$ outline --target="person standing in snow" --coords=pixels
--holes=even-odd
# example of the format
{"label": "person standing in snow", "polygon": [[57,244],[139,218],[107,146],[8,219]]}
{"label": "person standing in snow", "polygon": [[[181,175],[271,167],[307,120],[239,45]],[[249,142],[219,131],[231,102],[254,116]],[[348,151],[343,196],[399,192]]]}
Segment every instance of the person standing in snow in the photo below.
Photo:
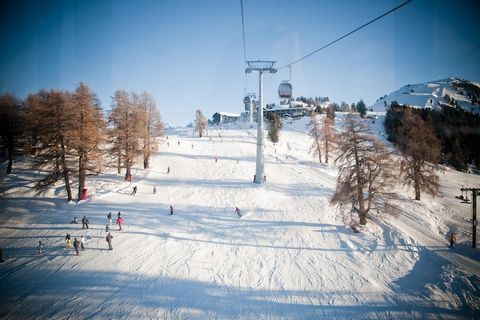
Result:
{"label": "person standing in snow", "polygon": [[156,194],[156,186],[153,186],[153,194]]}
{"label": "person standing in snow", "polygon": [[240,217],[242,217],[240,209],[237,207],[235,209],[235,213]]}
{"label": "person standing in snow", "polygon": [[88,218],[84,215],[82,219],[82,229],[84,229],[86,227],[88,230],[89,228],[88,224],[89,222]]}
{"label": "person standing in snow", "polygon": [[113,250],[112,245],[112,241],[113,237],[110,233],[110,231],[106,237],[106,240],[108,244],[109,248],[109,250]]}
{"label": "person standing in snow", "polygon": [[170,215],[173,215],[173,207],[174,206],[170,205]]}
{"label": "person standing in snow", "polygon": [[37,251],[39,255],[43,253],[43,249],[44,245],[42,242],[43,241],[39,241],[38,247],[37,250],[39,251]]}
{"label": "person standing in snow", "polygon": [[136,184],[133,188],[133,190],[131,194],[131,195],[135,195],[137,191],[137,187]]}
{"label": "person standing in snow", "polygon": [[122,229],[123,218],[121,216],[117,218],[117,223],[119,226],[119,230],[123,230]]}
{"label": "person standing in snow", "polygon": [[167,169],[167,174],[171,173],[170,172],[170,166],[168,166]]}
{"label": "person standing in snow", "polygon": [[111,227],[112,223],[112,215],[110,211],[107,216],[108,222],[109,220],[109,224]]}
{"label": "person standing in snow", "polygon": [[72,247],[71,242],[71,237],[69,233],[68,232],[65,238],[66,244],[67,249],[68,248],[71,248]]}
{"label": "person standing in snow", "polygon": [[450,244],[450,248],[453,248],[454,244],[456,241],[456,237],[454,233],[455,232],[451,232],[450,239],[449,237]]}
{"label": "person standing in snow", "polygon": [[85,239],[83,235],[81,235],[80,242],[81,250],[85,250]]}
{"label": "person standing in snow", "polygon": [[79,240],[78,242],[77,238],[75,238],[73,244],[75,251],[76,251],[76,255],[79,255]]}

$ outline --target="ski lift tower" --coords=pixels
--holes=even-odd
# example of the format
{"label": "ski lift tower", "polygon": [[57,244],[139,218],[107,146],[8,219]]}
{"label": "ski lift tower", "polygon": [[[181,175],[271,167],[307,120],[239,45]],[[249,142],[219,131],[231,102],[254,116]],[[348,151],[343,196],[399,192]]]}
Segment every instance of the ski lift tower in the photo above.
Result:
{"label": "ski lift tower", "polygon": [[277,70],[273,68],[276,61],[259,61],[246,61],[247,65],[245,72],[247,73],[251,73],[255,71],[259,73],[259,91],[258,95],[257,116],[258,129],[257,130],[257,144],[256,167],[256,172],[254,180],[255,183],[262,184],[264,181],[264,145],[263,105],[263,101],[262,86],[263,88],[262,76],[264,72],[272,73],[276,73]]}

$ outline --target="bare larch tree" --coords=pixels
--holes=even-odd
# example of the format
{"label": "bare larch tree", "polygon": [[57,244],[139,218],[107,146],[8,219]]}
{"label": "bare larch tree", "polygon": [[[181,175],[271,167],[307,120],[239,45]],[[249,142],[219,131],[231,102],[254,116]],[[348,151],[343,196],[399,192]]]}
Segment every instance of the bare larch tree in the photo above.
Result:
{"label": "bare larch tree", "polygon": [[207,126],[207,120],[200,109],[199,108],[196,112],[195,125],[195,129],[198,133],[200,138],[202,137],[205,130]]}
{"label": "bare larch tree", "polygon": [[414,188],[416,201],[421,199],[421,191],[436,197],[439,193],[439,178],[436,172],[439,168],[438,164],[442,157],[441,150],[441,144],[430,125],[417,114],[408,108],[404,110],[404,116],[397,135],[397,147],[401,155],[401,179],[403,184]]}
{"label": "bare larch tree", "polygon": [[396,196],[392,191],[395,181],[395,171],[391,155],[385,144],[376,139],[367,127],[363,124],[363,120],[353,114],[347,115],[343,129],[337,136],[337,157],[335,162],[339,167],[339,172],[336,190],[330,203],[337,204],[343,209],[347,208],[352,210],[358,214],[359,222],[362,226],[366,224],[370,211],[374,209],[380,212],[388,212],[393,210],[388,201]]}
{"label": "bare larch tree", "polygon": [[91,172],[99,173],[102,161],[101,147],[105,139],[105,135],[106,123],[102,111],[100,103],[97,97],[88,87],[85,83],[80,83],[73,95],[74,112],[72,134],[72,147],[75,151],[74,154],[78,162],[78,199],[80,201],[85,184],[86,175]]}

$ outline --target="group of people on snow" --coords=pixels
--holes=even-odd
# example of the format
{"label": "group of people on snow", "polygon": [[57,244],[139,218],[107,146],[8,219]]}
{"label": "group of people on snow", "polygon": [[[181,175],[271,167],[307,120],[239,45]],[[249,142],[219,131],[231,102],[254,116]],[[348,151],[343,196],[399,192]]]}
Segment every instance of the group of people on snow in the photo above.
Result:
{"label": "group of people on snow", "polygon": [[[67,249],[70,248],[74,248],[76,255],[79,255],[79,250],[85,250],[85,245],[86,241],[84,236],[82,235],[81,234],[80,239],[74,238],[73,242],[72,243],[71,236],[69,233],[67,233],[65,239]],[[37,249],[38,254],[42,254],[43,252],[44,244],[40,240]]]}

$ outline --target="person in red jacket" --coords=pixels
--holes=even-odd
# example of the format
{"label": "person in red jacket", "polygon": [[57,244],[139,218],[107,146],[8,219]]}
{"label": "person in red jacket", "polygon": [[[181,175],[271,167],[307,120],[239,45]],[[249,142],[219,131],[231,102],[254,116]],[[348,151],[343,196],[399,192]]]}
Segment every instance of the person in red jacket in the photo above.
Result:
{"label": "person in red jacket", "polygon": [[119,230],[123,230],[122,229],[123,218],[121,216],[117,218],[117,223],[119,226]]}

